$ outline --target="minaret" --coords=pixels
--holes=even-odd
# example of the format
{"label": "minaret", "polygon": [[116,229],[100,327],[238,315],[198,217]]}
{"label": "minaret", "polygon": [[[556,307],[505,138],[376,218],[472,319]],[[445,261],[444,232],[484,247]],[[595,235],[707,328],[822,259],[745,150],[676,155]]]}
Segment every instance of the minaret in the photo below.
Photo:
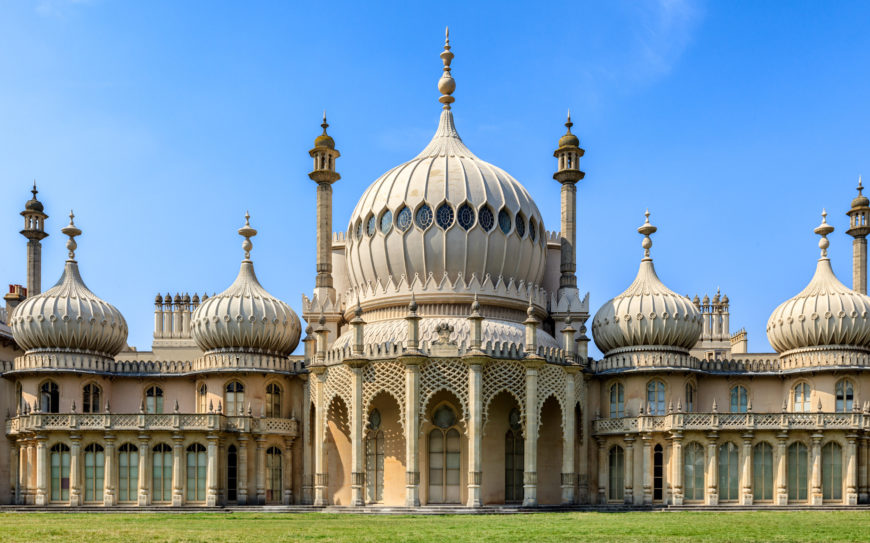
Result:
{"label": "minaret", "polygon": [[49,217],[44,212],[43,204],[37,198],[37,191],[35,180],[32,191],[33,198],[26,202],[25,209],[20,213],[24,218],[24,229],[19,232],[28,239],[27,248],[27,295],[31,296],[41,293],[41,240],[50,235],[44,231],[44,220]]}
{"label": "minaret", "polygon": [[580,146],[579,138],[571,132],[572,123],[569,111],[566,124],[567,132],[559,140],[557,149],[554,154],[558,161],[558,168],[553,177],[561,183],[561,240],[560,289],[576,289],[577,285],[576,274],[576,183],[584,178],[585,173],[579,169],[579,161],[585,152]]}
{"label": "minaret", "polygon": [[857,187],[859,195],[852,201],[851,208],[847,213],[850,218],[850,226],[846,233],[853,237],[853,279],[852,288],[856,291],[867,295],[867,241],[866,237],[870,231],[870,199],[862,194],[863,188],[860,175]]}
{"label": "minaret", "polygon": [[335,143],[332,137],[327,134],[328,123],[324,112],[322,125],[323,131],[315,140],[314,148],[308,151],[314,162],[314,169],[308,174],[311,179],[317,183],[317,197],[316,201],[317,231],[316,277],[315,294],[322,299],[327,298],[335,302],[335,292],[333,287],[332,268],[331,260],[332,256],[332,184],[341,178],[335,169],[335,161],[340,155],[339,151],[335,149]]}

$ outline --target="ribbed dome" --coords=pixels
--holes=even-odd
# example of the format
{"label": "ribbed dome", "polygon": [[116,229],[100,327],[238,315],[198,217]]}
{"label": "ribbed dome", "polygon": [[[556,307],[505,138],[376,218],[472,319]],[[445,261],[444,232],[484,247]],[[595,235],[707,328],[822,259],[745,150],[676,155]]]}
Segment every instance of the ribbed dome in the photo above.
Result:
{"label": "ribbed dome", "polygon": [[271,295],[260,285],[255,274],[253,263],[249,258],[251,243],[249,238],[257,234],[246,219],[246,225],[238,232],[246,238],[242,245],[246,253],[237,277],[230,287],[223,292],[202,302],[192,314],[192,335],[198,346],[206,352],[249,352],[283,356],[290,354],[298,346],[301,330],[300,321],[295,313],[287,304]]}
{"label": "ribbed dome", "polygon": [[646,254],[642,260],[636,278],[624,292],[604,304],[593,318],[592,330],[595,343],[605,355],[614,354],[625,348],[648,347],[657,350],[667,350],[688,351],[699,339],[702,328],[702,316],[691,300],[668,289],[657,276],[649,252],[651,241],[648,237],[657,229],[649,224],[647,211],[647,222],[637,230],[645,235],[644,246]]}

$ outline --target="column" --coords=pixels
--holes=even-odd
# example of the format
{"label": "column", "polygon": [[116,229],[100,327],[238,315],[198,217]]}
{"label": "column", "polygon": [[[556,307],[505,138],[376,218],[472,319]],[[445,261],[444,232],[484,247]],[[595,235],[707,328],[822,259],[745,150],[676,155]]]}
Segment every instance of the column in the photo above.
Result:
{"label": "column", "polygon": [[19,494],[19,447],[17,443],[13,443],[10,449],[10,461],[9,465],[10,469],[10,484],[11,504],[18,504]]}
{"label": "column", "polygon": [[544,362],[535,355],[529,355],[524,364],[526,368],[525,378],[526,384],[526,398],[525,411],[526,421],[524,451],[524,492],[523,507],[537,507],[537,450],[538,428],[538,382],[538,370]]}
{"label": "column", "polygon": [[752,474],[752,440],[753,436],[751,433],[743,434],[741,481],[741,505],[752,505],[753,501]]}
{"label": "column", "polygon": [[248,499],[248,441],[249,439],[247,435],[241,434],[238,437],[239,446],[238,457],[238,469],[237,473],[238,479],[237,504],[241,505],[248,505]]}
{"label": "column", "polygon": [[624,503],[630,505],[634,503],[634,481],[633,477],[634,469],[634,448],[633,444],[636,439],[630,435],[626,435],[624,440],[625,442],[625,454],[624,477]]}
{"label": "column", "polygon": [[868,499],[868,440],[870,440],[866,435],[859,437],[858,475],[859,479],[859,503],[867,503]]}
{"label": "column", "polygon": [[786,465],[787,459],[786,444],[787,434],[784,432],[777,435],[776,473],[776,505],[788,505],[788,500],[787,476]]}
{"label": "column", "polygon": [[811,493],[810,497],[812,505],[822,505],[823,497],[821,483],[821,446],[822,434],[812,434],[811,457]]}
{"label": "column", "polygon": [[325,376],[323,367],[312,367],[311,371],[315,380],[315,412],[314,445],[314,467],[315,473],[313,506],[324,506],[328,505],[327,496],[327,486],[328,480],[326,458],[325,436],[326,418],[326,408],[323,404],[323,392]]}
{"label": "column", "polygon": [[266,471],[266,460],[265,435],[258,435],[256,438],[256,489],[257,493],[256,502],[259,505],[264,505],[266,501],[265,485]]}
{"label": "column", "polygon": [[103,502],[104,506],[113,506],[117,505],[115,466],[115,436],[107,433],[104,437],[105,441],[104,462],[104,481]]}
{"label": "column", "polygon": [[179,435],[173,435],[173,462],[172,485],[172,497],[171,506],[179,506],[183,505],[183,488],[184,483],[183,474],[183,436]]}
{"label": "column", "polygon": [[350,367],[351,375],[351,404],[350,408],[351,454],[351,506],[361,507],[365,505],[365,500],[363,495],[365,474],[363,462],[364,458],[363,424],[362,385],[362,365],[354,360],[344,362]]}
{"label": "column", "polygon": [[607,474],[607,460],[606,443],[604,439],[597,439],[598,447],[598,503],[603,504],[607,504],[607,485],[608,481]]}
{"label": "column", "polygon": [[846,466],[846,490],[845,503],[848,505],[857,505],[858,501],[857,470],[857,458],[856,441],[857,437],[854,433],[847,435]]}
{"label": "column", "polygon": [[207,449],[206,491],[206,506],[213,507],[219,505],[218,500],[218,436],[214,434],[207,435],[208,442]]}
{"label": "column", "polygon": [[470,412],[468,430],[468,449],[469,465],[467,507],[482,507],[481,488],[482,470],[481,463],[482,429],[482,366],[480,360],[470,360],[468,366],[469,408]]}
{"label": "column", "polygon": [[70,434],[70,466],[69,483],[70,487],[69,498],[69,506],[79,506],[83,503],[80,478],[80,457],[81,451],[80,436],[75,434]]}
{"label": "column", "polygon": [[682,505],[684,497],[683,490],[683,457],[681,449],[682,434],[679,432],[674,432],[672,438],[672,471],[671,475],[672,481],[672,495],[673,505]]}
{"label": "column", "polygon": [[406,507],[420,507],[419,490],[420,483],[419,460],[419,389],[420,367],[423,359],[418,357],[405,359],[405,391],[406,419],[405,423],[406,459]]}
{"label": "column", "polygon": [[310,379],[304,375],[303,384],[302,434],[302,440],[301,444],[303,460],[302,489],[302,504],[312,504],[313,498],[312,494],[313,488],[312,459],[311,448],[312,439],[311,432],[312,431],[310,417],[311,410]]}
{"label": "column", "polygon": [[290,437],[286,437],[284,443],[285,443],[284,450],[282,457],[282,484],[283,490],[282,505],[291,505],[293,500],[292,487],[293,489],[293,448],[294,438]]}
{"label": "column", "polygon": [[643,472],[643,505],[651,505],[653,500],[652,481],[653,472],[652,443],[652,434],[647,433],[642,436],[643,448],[642,468]]}
{"label": "column", "polygon": [[575,393],[575,374],[579,371],[575,368],[566,369],[565,407],[566,411],[563,444],[562,473],[561,477],[562,491],[561,504],[568,505],[575,503],[575,482],[576,478],[575,471],[576,425],[574,406],[576,402]]}
{"label": "column", "polygon": [[36,448],[36,488],[35,505],[42,506],[48,505],[49,499],[46,482],[47,472],[48,467],[47,462],[46,436],[37,434],[36,439],[37,443]]}
{"label": "column", "polygon": [[148,475],[149,458],[150,448],[149,437],[146,435],[139,435],[138,460],[138,505],[142,507],[150,505],[150,497]]}
{"label": "column", "polygon": [[862,294],[866,294],[867,290],[867,273],[866,269],[867,263],[867,239],[863,236],[856,236],[853,241],[853,289]]}
{"label": "column", "polygon": [[29,475],[28,468],[29,457],[28,452],[28,447],[25,442],[21,442],[19,446],[19,466],[17,491],[15,504],[22,505],[26,504],[29,485],[28,484],[28,479]]}
{"label": "column", "polygon": [[32,440],[27,443],[27,451],[25,463],[27,476],[25,484],[25,503],[31,505],[36,503],[36,479],[38,479],[37,456],[38,447]]}
{"label": "column", "polygon": [[708,433],[707,456],[707,482],[706,505],[718,505],[718,455],[717,438],[718,436],[716,432]]}

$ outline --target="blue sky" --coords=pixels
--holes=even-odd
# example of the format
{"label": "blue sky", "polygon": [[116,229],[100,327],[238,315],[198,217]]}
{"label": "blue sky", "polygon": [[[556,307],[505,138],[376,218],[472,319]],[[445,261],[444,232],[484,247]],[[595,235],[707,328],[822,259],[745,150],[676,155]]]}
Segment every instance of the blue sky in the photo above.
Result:
{"label": "blue sky", "polygon": [[88,287],[121,309],[130,324],[130,344],[146,350],[151,341],[155,292],[221,291],[234,279],[242,253],[237,233],[247,208],[257,229],[253,255],[262,284],[301,313],[301,293],[312,291],[314,274],[314,183],[308,179],[310,149],[325,107],[341,154],[334,206],[335,230],[343,230],[358,196],[385,170],[416,155],[434,132],[440,110],[437,89],[444,26],[450,24],[457,88],[454,108],[458,130],[475,154],[506,169],[531,191],[550,230],[559,228],[559,186],[552,178],[554,149],[569,107],[587,153],[582,163],[587,175],[579,188],[578,272],[581,289],[591,291],[592,312],[631,283],[642,255],[637,227],[647,206],[658,229],[652,250],[660,277],[675,291],[695,295],[721,288],[732,300],[732,328],[747,327],[752,351],[770,351],[764,330],[770,312],[808,283],[819,254],[812,230],[824,205],[835,228],[829,253],[840,280],[851,285],[851,240],[844,232],[858,174],[870,171],[870,32],[870,4],[863,2],[695,2],[684,0],[543,3],[483,2],[374,3],[63,0],[0,0],[0,228],[0,278],[7,283],[25,283],[25,240],[18,235],[21,211],[35,177],[50,216],[43,252],[43,286],[48,289],[60,274],[65,254],[61,230],[71,207],[83,232],[77,256]]}

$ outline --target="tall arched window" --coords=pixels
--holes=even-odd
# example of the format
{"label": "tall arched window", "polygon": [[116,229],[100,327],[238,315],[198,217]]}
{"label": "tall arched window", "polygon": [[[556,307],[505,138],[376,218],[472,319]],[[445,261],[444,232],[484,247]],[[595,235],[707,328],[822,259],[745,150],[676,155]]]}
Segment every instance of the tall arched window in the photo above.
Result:
{"label": "tall arched window", "polygon": [[685,390],[685,408],[686,412],[694,412],[695,391],[695,387],[693,383],[686,383]]}
{"label": "tall arched window", "polygon": [[753,451],[753,489],[754,501],[768,501],[773,500],[773,483],[774,479],[773,468],[773,449],[770,444],[763,442],[754,446]]}
{"label": "tall arched window", "polygon": [[93,383],[88,383],[83,388],[83,392],[82,413],[100,413],[101,394],[101,390],[99,386]]}
{"label": "tall arched window", "polygon": [[158,414],[163,412],[163,389],[157,386],[149,386],[145,392],[145,411],[149,414]]}
{"label": "tall arched window", "polygon": [[375,409],[369,415],[368,431],[365,439],[366,452],[366,473],[367,503],[379,503],[383,501],[384,469],[384,434],[381,428],[381,416],[379,410]]}
{"label": "tall arched window", "polygon": [[704,449],[698,442],[692,442],[685,448],[684,457],[684,496],[685,500],[703,500],[705,487],[704,480]]}
{"label": "tall arched window", "polygon": [[519,410],[514,407],[509,414],[509,426],[505,436],[505,503],[521,502],[523,498],[524,447],[524,440],[521,423],[521,416]]}
{"label": "tall arched window", "polygon": [[665,406],[665,386],[663,382],[658,380],[653,380],[648,383],[647,388],[647,403],[650,415],[663,415],[666,413]]}
{"label": "tall arched window", "polygon": [[748,394],[746,388],[740,385],[732,387],[730,394],[730,411],[733,413],[746,413],[748,408]]}
{"label": "tall arched window", "polygon": [[663,501],[664,474],[664,452],[661,444],[656,444],[653,451],[653,501]]}
{"label": "tall arched window", "polygon": [[137,500],[138,486],[138,448],[134,445],[130,443],[125,443],[119,448],[118,465],[119,474],[118,487],[119,502],[133,502]]}
{"label": "tall arched window", "polygon": [[787,450],[788,493],[788,499],[794,501],[806,501],[808,497],[807,485],[808,475],[808,451],[806,446],[798,441],[790,445]]}
{"label": "tall arched window", "polygon": [[622,447],[615,445],[609,450],[609,469],[608,500],[624,500],[624,451]]}
{"label": "tall arched window", "polygon": [[725,501],[735,501],[739,499],[739,481],[738,448],[733,442],[727,442],[720,445],[718,457],[719,493],[720,500]]}
{"label": "tall arched window", "polygon": [[454,427],[457,421],[456,413],[449,407],[445,405],[438,408],[434,413],[432,418],[436,428],[430,431],[428,438],[429,452],[429,503],[458,503],[460,498],[460,432]]}
{"label": "tall arched window", "polygon": [[245,400],[244,395],[244,386],[238,381],[232,381],[225,386],[225,400],[226,414],[232,416],[243,414],[244,404]]}
{"label": "tall arched window", "polygon": [[50,451],[51,489],[51,501],[69,501],[70,450],[69,447],[61,442],[51,447]]}
{"label": "tall arched window", "polygon": [[266,460],[266,501],[270,503],[280,503],[282,500],[282,455],[281,450],[277,447],[272,446],[267,449]]}
{"label": "tall arched window", "polygon": [[206,471],[207,467],[206,448],[200,444],[196,443],[187,447],[187,454],[186,473],[187,477],[186,494],[186,500],[190,502],[205,501],[206,497]]}
{"label": "tall arched window", "polygon": [[164,443],[160,443],[153,447],[152,452],[152,502],[167,502],[171,501],[172,491],[172,477],[173,465],[172,450],[170,446]]}
{"label": "tall arched window", "polygon": [[198,408],[197,411],[200,413],[208,413],[207,385],[202,382],[198,388],[197,395],[197,404]]}
{"label": "tall arched window", "polygon": [[40,387],[40,411],[46,413],[59,413],[59,389],[57,384],[52,381],[45,381]]}
{"label": "tall arched window", "polygon": [[99,502],[103,500],[104,477],[104,468],[105,464],[104,449],[100,444],[92,443],[85,447],[84,465],[85,471],[84,484],[85,482],[84,497],[84,502]]}
{"label": "tall arched window", "polygon": [[624,388],[622,383],[616,383],[610,386],[610,418],[620,418],[624,416]]}
{"label": "tall arched window", "polygon": [[282,412],[281,407],[281,387],[276,383],[269,383],[266,388],[266,416],[278,418],[281,417]]}
{"label": "tall arched window", "polygon": [[809,384],[804,382],[805,383],[799,383],[793,387],[793,408],[795,412],[811,412],[810,401],[810,388]]}
{"label": "tall arched window", "polygon": [[228,447],[227,458],[227,483],[228,487],[227,492],[227,500],[233,502],[237,501],[238,481],[238,455],[236,445],[231,445]]}
{"label": "tall arched window", "polygon": [[842,460],[843,458],[841,446],[835,442],[829,442],[822,447],[822,467],[821,471],[822,479],[823,500],[842,500],[842,488],[843,484],[842,471]]}
{"label": "tall arched window", "polygon": [[841,379],[835,384],[836,400],[836,412],[849,412],[853,410],[854,402],[854,391],[852,382],[846,379]]}

